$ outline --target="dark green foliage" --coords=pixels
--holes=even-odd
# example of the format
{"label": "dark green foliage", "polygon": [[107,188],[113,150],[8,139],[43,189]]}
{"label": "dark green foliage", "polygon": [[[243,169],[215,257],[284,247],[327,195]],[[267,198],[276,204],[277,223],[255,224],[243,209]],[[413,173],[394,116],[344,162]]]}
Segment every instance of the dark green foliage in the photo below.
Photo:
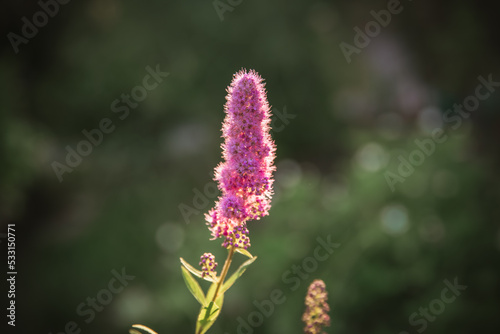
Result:
{"label": "dark green foliage", "polygon": [[[216,196],[210,182],[214,167],[220,160],[220,131],[226,85],[241,67],[256,69],[266,80],[269,101],[277,118],[272,135],[277,145],[276,194],[269,217],[248,224],[252,245],[249,250],[257,259],[224,297],[224,306],[210,333],[237,333],[242,320],[248,324],[251,312],[262,312],[263,321],[253,333],[302,333],[305,290],[315,277],[326,281],[332,318],[328,333],[342,334],[418,332],[409,322],[411,315],[440,297],[446,280],[466,285],[467,289],[426,327],[425,334],[495,332],[500,328],[500,230],[499,125],[500,91],[493,92],[457,129],[433,121],[475,92],[479,75],[500,81],[497,9],[473,2],[402,1],[403,9],[348,65],[339,47],[340,42],[353,43],[355,25],[362,27],[373,18],[369,11],[387,8],[387,1],[243,1],[221,21],[210,1],[72,1],[60,7],[58,14],[15,54],[6,37],[9,31],[21,32],[23,16],[32,17],[39,5],[10,5],[10,11],[1,11],[4,47],[0,50],[0,220],[4,234],[8,223],[17,223],[17,329],[21,333],[61,333],[68,322],[75,321],[83,333],[125,334],[133,323],[145,324],[160,333],[193,333],[199,306],[184,285],[178,257],[194,264],[203,252],[212,251],[217,259],[224,259],[226,251],[210,238],[202,215],[212,207]],[[407,158],[417,147],[414,141],[433,137],[420,126],[443,127],[447,137],[403,183],[397,183],[392,193],[383,173],[398,170],[400,154]],[[82,131],[100,128],[105,117],[115,126],[60,183],[51,165],[55,160],[64,163],[67,145],[74,149],[86,138]],[[136,277],[89,321],[77,311],[78,306],[99,295],[113,277],[111,271],[123,268]],[[112,103],[138,86],[157,64],[167,75],[136,107],[114,113]],[[329,237],[336,246],[314,252]],[[428,110],[428,118],[418,115],[429,106],[441,109],[436,113]],[[237,269],[246,257],[239,255],[232,267]],[[208,291],[210,283],[199,280],[202,291]],[[178,206],[182,204],[190,208],[183,216]],[[278,118],[285,111],[296,118]],[[268,316],[258,309],[267,305]]]}

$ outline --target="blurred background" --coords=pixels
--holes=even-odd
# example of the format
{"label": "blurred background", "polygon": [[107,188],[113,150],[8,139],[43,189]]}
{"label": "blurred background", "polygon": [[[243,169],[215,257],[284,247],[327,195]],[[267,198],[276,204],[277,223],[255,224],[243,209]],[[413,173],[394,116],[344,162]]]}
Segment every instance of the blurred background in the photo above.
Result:
{"label": "blurred background", "polygon": [[[183,284],[179,256],[196,265],[204,251],[214,253],[221,268],[226,254],[219,241],[211,241],[203,216],[214,204],[213,168],[220,162],[220,132],[227,85],[240,68],[255,69],[266,81],[269,102],[273,108],[273,137],[277,145],[275,196],[269,217],[249,224],[253,255],[260,257],[227,294],[222,313],[209,333],[302,333],[303,302],[308,285],[317,277],[326,281],[333,323],[327,333],[446,333],[497,332],[500,325],[500,156],[498,146],[500,135],[500,55],[498,9],[492,2],[454,1],[230,1],[134,1],[102,0],[61,2],[4,1],[1,12],[2,45],[0,51],[0,210],[2,259],[7,260],[6,224],[16,224],[16,326],[5,333],[126,333],[133,323],[142,323],[161,333],[193,333],[199,306]],[[286,300],[261,317],[257,306],[278,288]],[[313,258],[319,237],[339,245],[324,261]],[[442,295],[443,288],[457,283],[468,288],[453,294]],[[130,277],[121,285],[111,279],[124,270]],[[453,110],[453,105],[468,103],[467,111]],[[6,289],[1,300],[7,308]]]}

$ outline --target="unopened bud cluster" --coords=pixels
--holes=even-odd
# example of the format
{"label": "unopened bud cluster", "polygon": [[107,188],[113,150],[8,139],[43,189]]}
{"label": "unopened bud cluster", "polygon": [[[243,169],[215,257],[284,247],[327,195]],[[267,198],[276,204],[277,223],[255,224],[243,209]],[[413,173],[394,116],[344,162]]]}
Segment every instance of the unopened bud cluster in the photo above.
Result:
{"label": "unopened bud cluster", "polygon": [[202,277],[208,276],[212,276],[215,274],[215,270],[217,266],[217,264],[215,261],[215,257],[213,254],[209,253],[205,253],[201,256],[199,264],[201,266],[202,270]]}
{"label": "unopened bud cluster", "polygon": [[247,227],[245,225],[241,225],[234,228],[234,232],[230,237],[226,238],[222,245],[224,247],[228,248],[232,246],[234,246],[237,248],[248,249],[249,246],[250,248],[250,239],[248,236],[249,232]]}

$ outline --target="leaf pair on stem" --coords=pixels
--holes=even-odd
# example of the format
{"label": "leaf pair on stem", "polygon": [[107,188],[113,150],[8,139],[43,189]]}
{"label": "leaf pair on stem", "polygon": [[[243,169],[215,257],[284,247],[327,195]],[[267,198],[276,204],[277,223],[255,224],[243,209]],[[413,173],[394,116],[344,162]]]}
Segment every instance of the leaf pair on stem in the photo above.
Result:
{"label": "leaf pair on stem", "polygon": [[[196,269],[182,258],[180,260],[182,265],[181,268],[184,280],[188,289],[201,306],[196,325],[196,334],[203,334],[213,325],[219,314],[223,304],[224,294],[236,281],[245,271],[249,265],[255,261],[257,257],[252,256],[247,250],[231,246],[228,251],[228,256],[226,260],[220,276],[210,275],[203,275],[202,271]],[[235,252],[240,253],[250,258],[239,266],[239,267],[227,280],[225,279],[228,273],[232,258]],[[203,291],[197,280],[193,276],[193,275],[212,283],[206,294]]]}

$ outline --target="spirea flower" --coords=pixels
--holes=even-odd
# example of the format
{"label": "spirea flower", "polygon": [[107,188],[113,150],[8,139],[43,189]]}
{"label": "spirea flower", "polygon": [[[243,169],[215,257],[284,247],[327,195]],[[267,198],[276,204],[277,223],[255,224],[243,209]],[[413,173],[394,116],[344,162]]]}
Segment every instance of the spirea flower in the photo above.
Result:
{"label": "spirea flower", "polygon": [[199,266],[200,265],[202,269],[202,277],[209,276],[211,276],[215,274],[215,270],[218,264],[215,261],[215,256],[210,253],[204,253],[200,258]]}
{"label": "spirea flower", "polygon": [[224,237],[223,247],[233,246],[247,249],[250,245],[246,223],[250,220],[257,220],[264,216],[268,215],[273,192],[272,187],[273,181],[272,174],[275,169],[273,163],[275,155],[275,145],[269,134],[270,128],[270,110],[262,78],[254,71],[242,70],[234,75],[231,85],[227,89],[226,103],[224,109],[226,114],[222,129],[224,141],[222,145],[224,161],[215,168],[215,179],[218,183],[221,194],[213,209],[205,216],[214,239]]}
{"label": "spirea flower", "polygon": [[321,334],[324,326],[330,326],[330,318],[328,314],[330,309],[326,299],[328,299],[325,284],[322,280],[314,280],[309,287],[305,300],[306,309],[302,318],[305,324],[304,333],[309,334]]}

